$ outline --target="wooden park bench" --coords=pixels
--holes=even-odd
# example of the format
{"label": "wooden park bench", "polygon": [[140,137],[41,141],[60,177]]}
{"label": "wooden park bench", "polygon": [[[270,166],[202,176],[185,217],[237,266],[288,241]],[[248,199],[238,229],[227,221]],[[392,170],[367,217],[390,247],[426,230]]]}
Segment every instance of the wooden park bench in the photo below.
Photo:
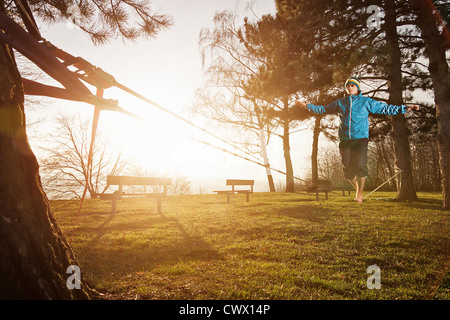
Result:
{"label": "wooden park bench", "polygon": [[[253,193],[254,180],[248,180],[232,179],[228,179],[227,178],[226,183],[227,186],[231,186],[231,190],[217,190],[213,191],[220,195],[227,195],[227,203],[230,203],[230,199],[231,195],[236,194],[245,194],[246,196],[246,201],[249,202],[249,194]],[[236,189],[235,186],[250,186],[250,190],[246,189],[245,190],[241,189]]]}
{"label": "wooden park bench", "polygon": [[325,193],[325,199],[328,200],[328,193],[332,191],[332,188],[331,181],[327,180],[318,180],[317,184],[314,185],[314,184],[309,187],[308,186],[307,193],[315,193],[316,195],[316,199],[318,202],[319,198],[319,193],[321,192]]}
{"label": "wooden park bench", "polygon": [[[100,194],[99,198],[103,200],[112,200],[112,214],[116,214],[116,201],[124,198],[125,197],[142,197],[157,198],[157,207],[158,213],[161,213],[161,202],[162,198],[167,197],[167,189],[171,182],[171,178],[151,177],[145,177],[123,176],[107,176],[107,186],[118,185],[118,190],[113,193],[109,194]],[[141,193],[137,192],[124,192],[123,189],[124,186],[163,186],[163,192],[145,192]]]}

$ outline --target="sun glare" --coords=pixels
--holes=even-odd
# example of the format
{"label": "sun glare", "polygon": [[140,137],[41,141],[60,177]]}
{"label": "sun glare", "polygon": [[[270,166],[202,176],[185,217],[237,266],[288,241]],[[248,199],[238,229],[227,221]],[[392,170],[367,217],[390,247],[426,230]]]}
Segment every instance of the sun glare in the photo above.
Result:
{"label": "sun glare", "polygon": [[[167,113],[133,101],[122,99],[120,104],[129,111],[139,116],[135,118],[119,113],[106,113],[102,116],[101,125],[118,150],[123,151],[125,156],[142,169],[156,175],[175,175],[199,177],[207,177],[217,173],[221,173],[224,165],[234,165],[237,160],[212,146],[224,148],[219,142],[197,129]],[[199,141],[201,140],[212,145],[207,145]]]}

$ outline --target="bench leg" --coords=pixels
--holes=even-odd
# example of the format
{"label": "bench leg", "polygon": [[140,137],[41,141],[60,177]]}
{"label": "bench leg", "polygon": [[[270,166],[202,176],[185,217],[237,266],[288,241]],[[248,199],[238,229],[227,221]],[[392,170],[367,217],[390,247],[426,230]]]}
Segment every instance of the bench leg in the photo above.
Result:
{"label": "bench leg", "polygon": [[116,199],[113,199],[112,202],[112,208],[111,212],[114,216],[116,213]]}
{"label": "bench leg", "polygon": [[157,198],[157,209],[158,213],[161,213],[162,212],[161,205],[161,198]]}
{"label": "bench leg", "polygon": [[316,201],[319,201],[319,194],[320,193],[316,192]]}
{"label": "bench leg", "polygon": [[249,202],[249,193],[246,193],[246,202]]}
{"label": "bench leg", "polygon": [[345,190],[342,190],[342,193],[344,197],[345,195]]}
{"label": "bench leg", "polygon": [[230,203],[230,195],[228,192],[227,197],[227,203]]}
{"label": "bench leg", "polygon": [[328,193],[326,190],[325,195],[325,199],[328,200]]}

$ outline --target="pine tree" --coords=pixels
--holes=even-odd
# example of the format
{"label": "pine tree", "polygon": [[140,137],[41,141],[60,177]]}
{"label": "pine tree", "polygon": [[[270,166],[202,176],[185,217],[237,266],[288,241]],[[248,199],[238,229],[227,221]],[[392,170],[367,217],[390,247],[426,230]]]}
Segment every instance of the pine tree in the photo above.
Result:
{"label": "pine tree", "polygon": [[[309,76],[328,72],[332,75],[332,79],[323,85],[336,88],[351,74],[359,76],[365,84],[375,88],[364,94],[369,94],[380,100],[399,105],[403,103],[403,91],[406,85],[412,90],[418,86],[426,87],[426,75],[415,68],[415,60],[421,51],[420,42],[416,40],[417,35],[406,34],[402,37],[397,28],[410,22],[405,19],[409,12],[401,9],[401,3],[394,1],[311,1],[277,0],[278,16],[288,16],[293,26],[289,30],[298,45],[305,39],[316,44],[308,54],[306,66],[320,65],[314,72],[305,72],[305,78],[314,86],[320,89],[320,82],[314,82],[314,76]],[[395,155],[398,166],[405,171],[402,175],[402,182],[398,191],[398,198],[404,200],[412,200],[416,199],[413,180],[408,139],[408,130],[404,116],[392,117],[391,124],[394,133]],[[369,9],[374,4],[378,10],[384,10],[384,17],[377,17],[381,23],[373,28],[369,28],[371,13]],[[303,90],[308,91],[308,86],[305,82],[298,86]],[[301,52],[306,49],[299,45],[294,52]],[[382,97],[386,92],[390,98]],[[410,66],[404,67],[408,61]],[[312,33],[314,38],[308,38]]]}
{"label": "pine tree", "polygon": [[[327,104],[343,96],[343,84],[362,57],[372,54],[361,50],[351,51],[349,47],[363,47],[368,40],[364,38],[355,38],[351,35],[340,32],[331,34],[328,29],[332,26],[341,25],[353,25],[359,22],[352,20],[350,12],[347,8],[340,6],[342,2],[324,1],[298,1],[282,0],[277,2],[277,13],[276,18],[279,27],[283,30],[285,44],[283,58],[274,61],[270,74],[280,74],[280,70],[284,70],[289,66],[292,71],[289,80],[285,79],[284,82],[290,81],[291,85],[288,90],[295,93],[298,98],[317,104]],[[313,185],[318,182],[318,165],[317,160],[319,145],[319,135],[323,133],[330,138],[329,130],[336,131],[328,117],[316,116],[302,112],[294,107],[290,109],[292,119],[303,120],[314,116],[314,123],[311,158],[312,180]],[[265,84],[265,89],[285,84],[274,76],[272,81],[262,80]],[[335,13],[344,9],[349,11],[344,15]],[[280,40],[276,43],[279,47]]]}
{"label": "pine tree", "polygon": [[[389,96],[388,103],[395,105],[400,105],[404,104],[403,99],[402,62],[401,52],[397,30],[397,7],[395,1],[383,1],[385,16],[384,23],[382,28],[385,34],[385,38],[388,57],[386,67],[387,78],[390,83],[388,90]],[[394,147],[397,167],[402,171],[397,196],[399,200],[417,200],[417,196],[415,190],[411,162],[411,158],[409,142],[408,138],[409,134],[405,117],[404,115],[397,115],[392,117],[391,122],[393,131]]]}
{"label": "pine tree", "polygon": [[[270,137],[278,126],[261,112],[269,102],[255,92],[248,90],[248,81],[259,69],[265,62],[247,48],[241,40],[242,27],[238,25],[237,14],[226,10],[215,14],[214,19],[215,24],[212,29],[204,28],[200,34],[200,44],[203,60],[203,64],[207,63],[205,74],[207,84],[196,92],[196,103],[192,109],[206,118],[224,124],[228,127],[233,127],[234,131],[240,133],[239,139],[244,142],[245,146],[256,145],[264,163],[270,191],[275,191],[267,150],[267,145]],[[254,157],[257,152],[255,147],[248,150],[240,150]],[[252,139],[245,139],[249,133],[258,139],[256,143],[252,143]]]}
{"label": "pine tree", "polygon": [[[446,57],[446,53],[450,46],[450,38],[447,27],[436,8],[431,0],[411,0],[413,10],[416,15],[416,22],[421,32],[422,37],[425,43],[426,53],[429,60],[428,69],[432,78],[436,107],[438,130],[439,158],[442,178],[443,206],[443,210],[450,210],[450,74],[448,64]],[[445,2],[435,1],[448,12],[448,3],[445,7]]]}
{"label": "pine tree", "polygon": [[[0,299],[89,299],[96,296],[81,272],[81,287],[70,290],[66,282],[76,268],[70,266],[80,266],[67,240],[58,225],[40,181],[38,162],[29,145],[25,125],[24,93],[20,75],[18,71],[12,47],[0,41],[0,116],[0,176]],[[74,18],[69,11],[70,3],[84,19],[79,20],[79,26],[91,35],[95,42],[102,43],[117,36],[134,39],[139,36],[153,36],[160,30],[170,25],[170,17],[163,15],[153,14],[147,1],[116,1],[116,3],[79,1],[75,2],[42,0],[31,0],[30,4],[33,11],[48,21],[63,21]],[[22,1],[10,1],[0,0],[0,13],[17,18],[17,8],[13,5]],[[132,27],[134,22],[127,13],[127,8],[137,12],[140,19],[139,27]]]}
{"label": "pine tree", "polygon": [[239,35],[241,41],[246,46],[247,50],[264,62],[246,83],[245,89],[248,94],[260,97],[271,104],[267,109],[276,110],[272,115],[276,115],[281,124],[282,130],[280,136],[282,140],[286,172],[286,192],[295,192],[294,172],[291,155],[291,149],[290,134],[291,130],[297,126],[298,122],[290,116],[290,108],[295,99],[295,95],[297,91],[297,85],[293,78],[297,72],[298,65],[291,60],[286,56],[290,51],[288,47],[289,43],[285,38],[283,34],[283,28],[280,26],[279,21],[270,15],[265,15],[260,20],[255,23],[245,22],[242,32]]}

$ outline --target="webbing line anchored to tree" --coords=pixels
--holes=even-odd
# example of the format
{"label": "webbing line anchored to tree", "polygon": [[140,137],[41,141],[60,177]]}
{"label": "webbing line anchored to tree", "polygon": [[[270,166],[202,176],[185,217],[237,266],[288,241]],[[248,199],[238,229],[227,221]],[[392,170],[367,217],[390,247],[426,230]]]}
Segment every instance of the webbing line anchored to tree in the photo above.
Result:
{"label": "webbing line anchored to tree", "polygon": [[[97,110],[103,109],[121,112],[133,117],[140,117],[119,107],[112,101],[106,100],[107,107],[104,106],[105,100],[95,100],[99,95],[95,96],[91,95],[89,90],[71,77],[74,73],[78,78],[92,85],[96,86],[98,90],[114,86],[159,109],[177,118],[219,140],[256,159],[258,159],[255,155],[238,147],[227,140],[220,137],[197,125],[191,121],[168,109],[116,81],[114,77],[88,62],[80,57],[75,57],[64,51],[56,47],[49,42],[42,38],[33,16],[26,0],[15,0],[25,25],[31,36],[5,15],[5,17],[0,17],[5,20],[7,25],[13,28],[19,28],[15,31],[23,37],[28,37],[40,42],[41,46],[35,43],[32,49],[46,47],[52,54],[60,59],[64,61],[64,68],[60,68],[59,64],[54,61],[50,64],[51,69],[59,68],[66,73],[61,76],[58,71],[49,73],[49,67],[45,64],[48,62],[32,54],[34,50],[22,49],[23,53],[51,76],[68,88],[69,90],[43,85],[23,78],[24,87],[30,93],[36,95],[45,95],[60,98],[78,101],[83,101],[94,105]],[[259,162],[218,147],[210,143],[200,140],[203,144],[211,146],[259,165],[267,166]],[[78,69],[78,72],[72,73],[66,68],[71,65]],[[98,116],[93,120],[93,128],[97,126]],[[287,175],[283,171],[271,168],[272,170]],[[12,46],[17,45],[14,41],[10,41]],[[293,178],[303,181],[302,179],[295,177]],[[90,140],[93,143],[95,136]],[[67,81],[67,77],[71,80]]]}
{"label": "webbing line anchored to tree", "polygon": [[[286,173],[269,165],[256,161],[235,153],[231,151],[210,143],[206,141],[184,133],[178,131],[173,128],[170,128],[166,126],[166,128],[171,130],[172,132],[176,132],[176,133],[203,144],[234,156],[245,160],[251,162],[255,164],[279,173],[286,175]],[[295,176],[292,177],[295,179],[303,182],[307,182],[308,181],[302,179]],[[147,119],[142,117],[140,118],[145,121],[151,121]]]}
{"label": "webbing line anchored to tree", "polygon": [[384,182],[379,186],[363,197],[363,199],[365,199],[370,196],[370,195],[378,190],[387,183],[400,174],[400,176],[402,172],[406,172],[405,171],[399,168],[397,168],[399,171],[387,180]]}
{"label": "webbing line anchored to tree", "polygon": [[[197,125],[191,121],[168,109],[137,92],[116,81],[114,77],[101,69],[94,66],[85,60],[79,57],[74,57],[60,49],[48,43],[60,58],[64,58],[69,61],[75,61],[78,65],[81,71],[83,67],[80,63],[84,64],[84,67],[89,69],[89,73],[81,74],[81,79],[91,83],[93,81],[88,78],[95,75],[107,81],[110,86],[114,86],[155,107],[186,123],[219,140],[235,148],[240,151],[257,159],[255,156],[247,151],[241,149],[227,140],[220,137]],[[286,175],[286,173],[278,169],[271,167],[259,162],[237,154],[197,138],[184,134],[187,137],[214,148],[243,159],[263,167],[268,168],[276,172]],[[293,175],[294,179],[305,182],[307,181]]]}
{"label": "webbing line anchored to tree", "polygon": [[[77,216],[72,233],[81,212],[89,181],[89,174],[92,161],[92,152],[100,114],[101,110],[117,111],[133,117],[142,118],[118,106],[117,101],[103,99],[103,90],[112,86],[116,87],[161,110],[214,137],[254,158],[259,159],[254,155],[239,148],[235,145],[199,126],[187,119],[154,102],[140,94],[117,82],[114,77],[79,57],[75,57],[54,46],[42,37],[26,0],[14,0],[27,30],[27,32],[4,13],[0,11],[0,39],[17,50],[33,62],[54,79],[63,85],[65,89],[42,84],[26,79],[22,79],[25,94],[39,95],[89,103],[95,106],[90,147],[88,156],[85,186]],[[190,138],[253,163],[286,175],[283,171],[271,168],[267,165],[229,151],[202,140],[188,136]],[[97,88],[97,95],[93,95],[90,91],[80,80],[87,82]],[[73,72],[67,68],[73,65],[79,72]],[[296,177],[292,177],[299,180],[306,181]]]}
{"label": "webbing line anchored to tree", "polygon": [[[88,189],[89,178],[92,162],[92,156],[94,144],[95,139],[98,126],[98,122],[100,114],[100,109],[97,107],[94,108],[93,122],[90,145],[88,153],[88,161],[86,171],[86,181],[81,199],[79,209],[75,221],[73,225],[72,230],[70,237],[70,246],[72,243],[73,233],[78,221],[84,202],[85,197]],[[103,97],[104,90],[101,88],[97,88],[96,96]]]}
{"label": "webbing line anchored to tree", "polygon": [[[188,123],[189,124],[198,128],[202,131],[217,138],[226,143],[232,146],[248,155],[255,157],[254,155],[246,151],[236,147],[236,146],[228,141],[221,138],[198,126],[190,121],[152,101],[138,93],[124,86],[119,83],[115,83],[117,87],[129,93],[145,102],[149,103],[162,110],[167,112],[172,115]],[[234,153],[228,150],[219,147],[194,137],[184,134],[186,136],[191,139],[195,140],[209,146],[249,161],[260,166],[267,167],[265,164],[256,161]],[[274,171],[286,175],[286,173],[280,170],[270,167],[269,168]],[[301,181],[306,182],[305,180],[299,178],[294,176],[293,178]]]}

